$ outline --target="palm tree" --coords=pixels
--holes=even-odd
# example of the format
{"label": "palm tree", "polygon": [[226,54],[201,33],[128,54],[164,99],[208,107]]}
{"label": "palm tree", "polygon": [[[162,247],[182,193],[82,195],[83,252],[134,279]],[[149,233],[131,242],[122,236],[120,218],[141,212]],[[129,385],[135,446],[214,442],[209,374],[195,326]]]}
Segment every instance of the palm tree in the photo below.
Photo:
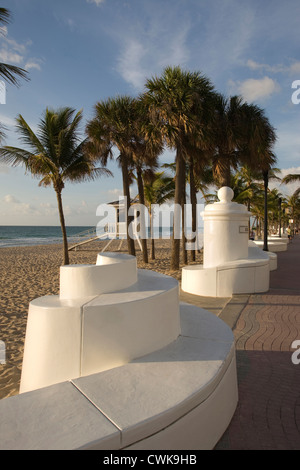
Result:
{"label": "palm tree", "polygon": [[93,162],[85,153],[86,139],[80,142],[79,135],[79,127],[82,117],[82,111],[77,112],[74,117],[75,110],[67,107],[54,111],[47,108],[39,125],[38,132],[35,134],[23,117],[19,115],[16,120],[17,124],[17,129],[22,141],[29,149],[5,146],[0,149],[0,158],[5,162],[13,166],[22,165],[35,177],[42,178],[38,186],[53,186],[56,194],[63,239],[63,265],[69,264],[68,245],[62,199],[62,192],[66,181],[77,182],[92,180],[103,174],[112,175],[108,170],[101,168],[96,168]]}
{"label": "palm tree", "polygon": [[90,142],[88,148],[89,154],[95,158],[101,160],[102,164],[107,165],[108,159],[114,158],[114,149],[117,149],[119,153],[117,159],[122,171],[123,187],[123,193],[126,198],[127,204],[126,210],[127,218],[127,241],[129,254],[135,256],[135,249],[134,240],[130,235],[130,231],[129,227],[133,220],[129,213],[131,201],[130,194],[130,180],[129,175],[134,163],[133,157],[137,149],[137,140],[139,137],[136,130],[135,123],[138,118],[138,107],[135,99],[125,95],[98,102],[95,106],[95,114],[93,119],[88,122],[86,129]]}
{"label": "palm tree", "polygon": [[[195,153],[191,152],[189,156],[188,166],[189,164],[188,173],[188,181],[190,188],[190,201],[192,213],[192,217],[191,221],[192,225],[192,233],[196,233],[198,229],[197,224],[197,193],[201,192],[200,193],[204,200],[207,200],[208,186],[214,184],[213,173],[211,168],[208,164],[208,158],[210,153],[205,150],[196,150]],[[194,261],[196,260],[196,250],[192,248],[191,253],[191,260]],[[190,241],[195,244],[197,237]]]}
{"label": "palm tree", "polygon": [[[213,89],[209,80],[198,72],[188,72],[184,71],[179,67],[166,67],[161,77],[154,77],[146,81],[146,91],[144,95],[145,101],[149,109],[153,122],[159,121],[161,128],[161,134],[167,146],[176,151],[175,207],[181,207],[184,202],[185,196],[185,164],[188,157],[188,145],[189,139],[197,133],[199,138],[202,136],[203,127],[202,120],[204,108],[207,111],[206,103]],[[177,232],[173,236],[171,259],[171,268],[175,270],[179,269],[180,240]],[[175,211],[174,218],[176,227],[179,223],[178,216]]]}
{"label": "palm tree", "polygon": [[148,173],[144,173],[143,177],[144,181],[144,187],[145,199],[149,210],[150,222],[151,250],[151,259],[154,260],[155,258],[155,247],[153,230],[154,204],[161,205],[169,200],[174,198],[175,185],[174,178],[168,176],[163,172],[156,172],[151,177]]}
{"label": "palm tree", "polygon": [[[264,197],[264,201],[270,199],[270,193],[265,183],[264,177],[259,168],[253,169],[249,168],[249,166],[245,165],[240,167],[237,172],[233,175],[231,180],[232,182],[231,186],[234,191],[234,201],[240,203],[245,204],[251,213],[252,208],[256,203],[256,199],[260,200],[263,193]],[[280,170],[273,168],[268,171],[268,180],[280,179],[275,174]],[[249,221],[249,237],[250,235],[250,219]],[[261,181],[264,181],[262,186]]]}
{"label": "palm tree", "polygon": [[287,205],[288,218],[293,220],[292,224],[293,234],[296,226],[297,228],[300,218],[300,201],[299,192],[298,194],[296,190],[292,195],[288,197],[286,203],[287,201],[286,207]]}
{"label": "palm tree", "polygon": [[215,153],[212,159],[212,164],[215,180],[219,187],[226,186],[230,186],[231,182],[231,168],[237,166],[237,152],[242,139],[243,121],[243,102],[241,97],[237,96],[233,96],[228,98],[216,92],[214,104],[215,110],[215,115],[213,123],[213,137],[212,142],[215,148]]}
{"label": "palm tree", "polygon": [[250,169],[261,172],[264,184],[264,250],[268,252],[268,185],[272,170],[276,162],[276,156],[272,150],[276,141],[276,133],[274,128],[271,124],[263,109],[254,104],[245,103],[243,106],[242,123],[242,136],[238,154],[239,162],[246,163]]}
{"label": "palm tree", "polygon": [[269,220],[273,227],[274,229],[276,226],[276,232],[278,231],[280,237],[281,235],[281,209],[282,203],[285,199],[281,193],[275,188],[271,190],[269,190],[268,198],[268,202]]}
{"label": "palm tree", "polygon": [[212,142],[215,147],[215,153],[212,159],[214,174],[219,186],[230,186],[231,182],[231,168],[237,169],[239,165],[247,165],[251,171],[259,168],[262,173],[268,170],[273,166],[276,159],[272,151],[276,138],[275,130],[271,125],[263,110],[255,104],[250,104],[243,101],[241,97],[235,96],[228,98],[221,94],[215,93],[215,117],[212,123],[213,127],[212,131],[213,135]]}
{"label": "palm tree", "polygon": [[[246,205],[248,211],[251,212],[251,203],[255,203],[255,198],[258,193],[260,193],[260,185],[256,181],[259,176],[257,175],[251,170],[247,166],[243,166],[234,173],[231,178],[231,187],[234,192],[234,196],[233,200],[238,203]],[[250,219],[249,217],[248,226],[248,236],[250,239],[251,235]]]}
{"label": "palm tree", "polygon": [[[9,83],[18,86],[20,81],[15,77],[19,77],[28,80],[28,72],[21,68],[16,66],[3,63],[0,63],[0,76],[5,79]],[[5,8],[0,8],[0,25],[5,25],[10,22],[11,14],[9,10]]]}
{"label": "palm tree", "polygon": [[[289,198],[288,202],[288,206],[291,210],[294,215],[293,215],[292,219],[294,220],[295,216],[298,220],[299,219],[300,211],[300,188],[299,186]],[[282,177],[281,183],[284,184],[288,184],[300,181],[300,174],[288,174],[288,175],[283,178]],[[294,222],[294,228],[295,226],[295,220]]]}
{"label": "palm tree", "polygon": [[255,195],[261,190],[260,185],[258,181],[261,177],[260,173],[252,170],[246,165],[238,168],[238,170],[232,175],[231,182],[231,186],[234,192],[234,197],[233,199],[235,202],[243,204],[247,206],[248,211],[251,211],[251,202],[255,200]]}
{"label": "palm tree", "polygon": [[145,215],[144,211],[145,203],[144,181],[151,181],[154,177],[154,171],[158,169],[159,166],[158,159],[163,150],[163,143],[161,139],[160,132],[154,139],[154,132],[149,133],[149,127],[152,126],[151,122],[149,118],[149,114],[142,97],[136,101],[137,111],[137,116],[133,124],[136,132],[132,155],[133,157],[133,163],[136,174],[140,207],[140,223],[143,235],[141,240],[142,248],[143,261],[148,264],[148,257],[147,240],[145,232]]}
{"label": "palm tree", "polygon": [[[283,178],[282,177],[281,183],[284,184],[288,184],[300,181],[300,174],[288,174],[288,175]],[[300,187],[292,194],[297,197],[300,193]]]}
{"label": "palm tree", "polygon": [[[185,176],[184,193],[182,197],[181,206],[181,224],[182,252],[182,260],[183,264],[187,264],[188,262],[187,246],[186,229],[186,215],[185,211],[186,199],[186,184],[188,180],[189,176],[189,165],[188,161],[185,161]],[[167,168],[171,170],[174,175],[173,180],[175,185],[176,179],[176,162],[171,163],[166,163],[162,165],[162,168]],[[189,161],[191,158],[189,154]],[[174,230],[174,225],[173,228]]]}
{"label": "palm tree", "polygon": [[[2,63],[0,61],[0,76],[9,83],[19,87],[19,80],[15,77],[19,77],[28,80],[28,72],[21,68],[13,65]],[[9,10],[5,8],[0,8],[0,26],[5,25],[9,23],[11,18],[11,14]],[[0,126],[0,141],[2,141],[5,136],[5,134],[3,130],[4,126]]]}

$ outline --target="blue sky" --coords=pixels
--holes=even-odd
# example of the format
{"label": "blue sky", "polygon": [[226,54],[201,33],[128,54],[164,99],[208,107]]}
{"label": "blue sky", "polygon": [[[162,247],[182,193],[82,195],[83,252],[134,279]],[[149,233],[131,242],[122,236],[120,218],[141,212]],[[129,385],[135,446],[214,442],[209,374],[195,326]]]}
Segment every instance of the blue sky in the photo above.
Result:
{"label": "blue sky", "polygon": [[[45,107],[55,108],[65,106],[83,110],[83,126],[93,115],[93,108],[96,102],[118,94],[136,95],[143,91],[146,78],[160,74],[166,65],[179,65],[184,69],[199,71],[211,79],[217,90],[228,95],[240,94],[249,102],[254,102],[263,108],[277,132],[278,139],[275,150],[282,173],[300,172],[300,105],[292,104],[292,82],[300,79],[300,39],[299,30],[300,4],[299,0],[68,0],[11,0],[2,6],[11,10],[13,20],[2,32],[0,39],[0,62],[7,62],[29,70],[30,82],[21,82],[20,88],[6,85],[6,104],[0,104],[0,121],[7,127],[6,145],[19,145],[14,128],[14,119],[20,113],[35,130]],[[59,225],[55,194],[51,188],[40,188],[36,179],[24,174],[24,168],[10,168],[0,164],[0,225]],[[67,184],[62,194],[67,225],[93,225],[97,224],[96,209],[98,205],[118,198],[122,187],[120,171],[116,165],[109,164],[114,178],[102,178],[89,184]],[[174,156],[169,150],[162,158],[162,162],[173,161]],[[282,192],[289,190],[281,187]]]}

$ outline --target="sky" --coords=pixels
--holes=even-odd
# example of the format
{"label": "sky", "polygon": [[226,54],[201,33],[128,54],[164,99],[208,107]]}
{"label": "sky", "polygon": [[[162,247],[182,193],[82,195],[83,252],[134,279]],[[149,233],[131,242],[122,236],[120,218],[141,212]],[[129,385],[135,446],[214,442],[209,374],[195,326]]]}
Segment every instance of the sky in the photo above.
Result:
{"label": "sky", "polygon": [[[275,150],[278,168],[282,170],[281,174],[300,173],[300,103],[300,88],[292,88],[294,82],[300,79],[300,34],[299,30],[300,0],[50,0],[7,0],[1,6],[10,9],[12,16],[12,22],[2,29],[0,37],[0,62],[9,63],[27,69],[30,79],[27,83],[22,79],[18,88],[6,83],[6,100],[0,107],[0,123],[6,127],[5,145],[21,146],[15,128],[15,119],[20,113],[35,132],[45,109],[67,106],[83,111],[82,133],[86,124],[94,115],[94,107],[97,102],[118,95],[136,96],[143,92],[146,79],[160,75],[166,66],[180,66],[185,70],[200,72],[211,80],[216,90],[228,96],[239,94],[248,102],[257,104],[264,109],[277,134]],[[38,180],[25,173],[23,167],[13,168],[0,163],[0,225],[59,225],[56,197],[52,188],[38,187]],[[94,226],[97,222],[96,209],[100,205],[117,199],[122,192],[121,171],[112,161],[108,166],[114,177],[103,177],[93,182],[72,184],[67,182],[62,194],[67,225]],[[167,150],[161,158],[161,163],[174,161],[174,154]],[[282,194],[288,194],[295,188],[278,186]]]}

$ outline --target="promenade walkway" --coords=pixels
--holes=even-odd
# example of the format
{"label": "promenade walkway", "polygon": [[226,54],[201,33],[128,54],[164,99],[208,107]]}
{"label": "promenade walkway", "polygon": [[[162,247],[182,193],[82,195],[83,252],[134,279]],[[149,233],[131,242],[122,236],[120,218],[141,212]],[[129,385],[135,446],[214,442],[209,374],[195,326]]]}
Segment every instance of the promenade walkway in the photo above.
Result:
{"label": "promenade walkway", "polygon": [[270,291],[262,295],[235,296],[225,307],[220,315],[226,321],[231,322],[236,341],[236,349],[239,387],[239,403],[235,414],[229,427],[215,449],[246,450],[300,450],[300,364],[293,364],[292,355],[296,350],[291,347],[294,340],[300,340],[300,238],[296,237],[289,245],[287,252],[278,252],[278,270],[271,272]]}
{"label": "promenade walkway", "polygon": [[[291,347],[293,342],[300,339],[300,237],[295,237],[286,252],[278,252],[278,270],[271,272],[269,292],[263,294],[245,295],[236,295],[231,299],[214,299],[189,295],[181,292],[181,300],[203,307],[219,316],[232,328],[235,337],[239,391],[239,401],[237,409],[229,427],[215,448],[217,450],[300,450],[300,365],[292,363],[292,355],[296,350]],[[300,347],[299,352],[298,356],[300,360]]]}

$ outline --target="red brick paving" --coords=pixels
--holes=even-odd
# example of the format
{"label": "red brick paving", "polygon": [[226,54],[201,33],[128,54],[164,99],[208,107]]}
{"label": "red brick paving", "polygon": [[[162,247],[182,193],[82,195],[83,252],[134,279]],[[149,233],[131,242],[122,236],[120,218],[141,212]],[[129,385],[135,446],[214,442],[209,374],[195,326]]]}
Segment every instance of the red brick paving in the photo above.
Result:
{"label": "red brick paving", "polygon": [[239,390],[239,402],[235,413],[230,425],[215,449],[242,450],[300,450],[300,365],[292,363],[292,353],[296,350],[291,347],[294,340],[300,340],[300,238],[296,237],[289,245],[287,251],[277,253],[278,259],[278,269],[270,274],[270,289],[268,293],[257,295],[250,295],[247,303],[241,313],[233,331],[235,336]]}

